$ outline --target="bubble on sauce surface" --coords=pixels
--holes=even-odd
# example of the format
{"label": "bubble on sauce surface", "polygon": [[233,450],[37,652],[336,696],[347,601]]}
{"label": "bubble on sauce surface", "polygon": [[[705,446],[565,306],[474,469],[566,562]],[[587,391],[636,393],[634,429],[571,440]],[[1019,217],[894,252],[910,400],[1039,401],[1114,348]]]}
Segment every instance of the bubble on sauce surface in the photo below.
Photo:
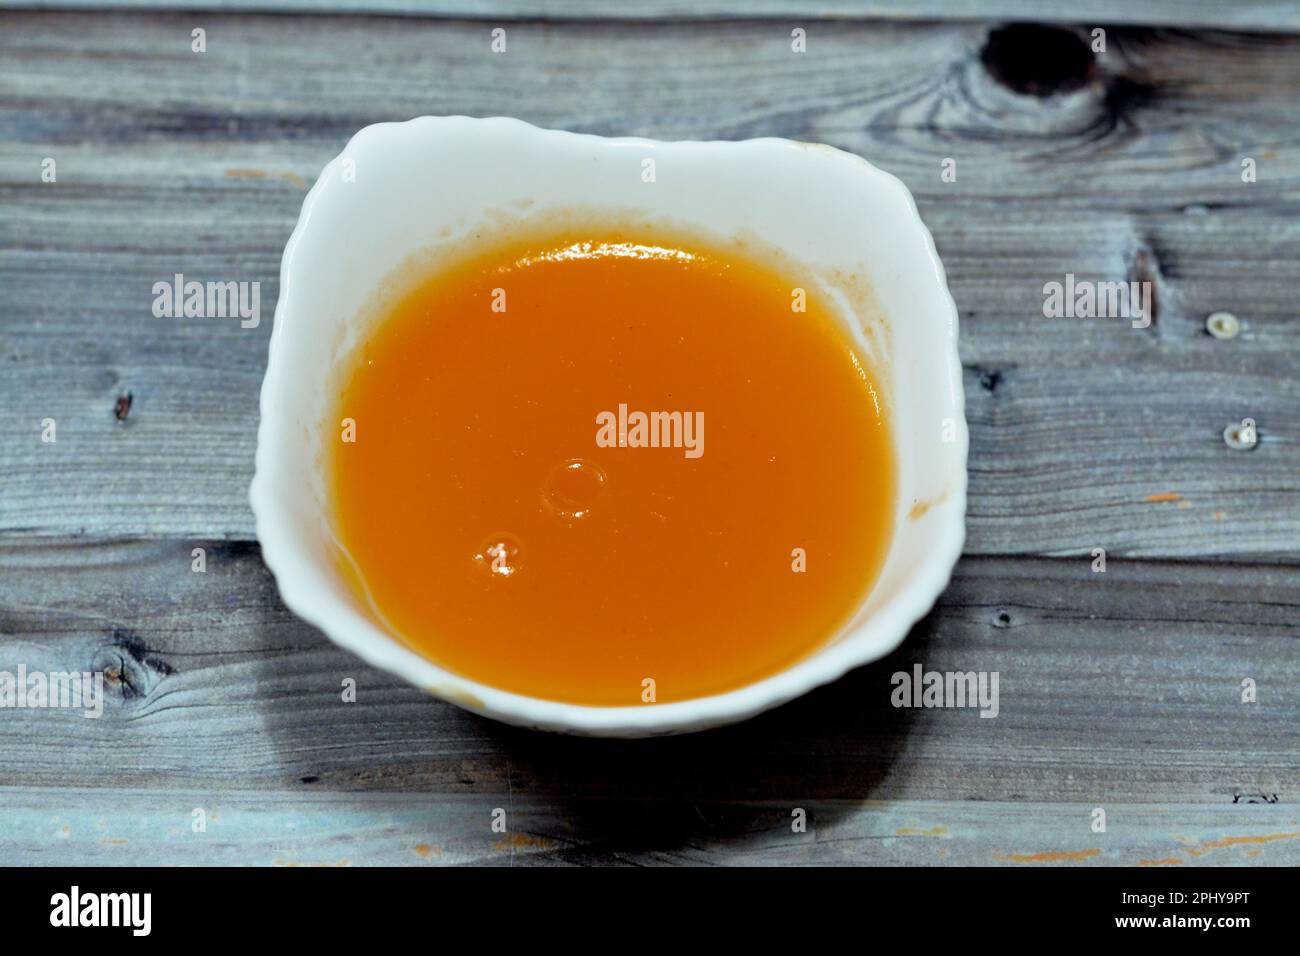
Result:
{"label": "bubble on sauce surface", "polygon": [[581,519],[589,515],[604,491],[607,481],[606,473],[595,463],[579,458],[573,458],[560,463],[551,470],[542,488],[542,500],[547,509],[560,518],[571,520]]}
{"label": "bubble on sauce surface", "polygon": [[500,533],[489,536],[482,546],[473,556],[473,562],[486,573],[495,577],[510,578],[520,570],[520,542],[515,536],[507,533]]}

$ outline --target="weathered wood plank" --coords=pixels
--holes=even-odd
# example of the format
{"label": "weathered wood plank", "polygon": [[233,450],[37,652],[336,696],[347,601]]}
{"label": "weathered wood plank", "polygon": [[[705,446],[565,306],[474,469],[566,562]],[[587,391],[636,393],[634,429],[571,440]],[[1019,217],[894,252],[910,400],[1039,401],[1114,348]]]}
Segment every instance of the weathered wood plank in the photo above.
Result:
{"label": "weathered wood plank", "polygon": [[[1264,555],[1294,558],[1300,538],[1300,442],[1300,385],[1286,367],[1300,363],[1296,338],[1266,325],[1254,342],[1217,343],[1185,321],[1163,341],[1141,341],[1137,355],[1118,344],[1142,333],[1075,320],[1021,320],[1002,316],[971,316],[963,344],[972,446],[967,551],[972,554],[1015,553],[1087,554],[1099,546],[1116,555]],[[109,315],[91,339],[82,320],[23,327],[4,337],[10,357],[0,388],[8,411],[0,453],[5,489],[0,508],[6,533],[191,534],[250,539],[254,528],[245,493],[251,477],[264,340],[235,327],[177,326],[169,339],[144,346],[136,330],[158,321],[132,310]],[[1252,452],[1233,452],[1223,444],[1221,429],[1249,415],[1258,421],[1263,444]],[[119,396],[132,394],[131,413],[123,424],[112,413]],[[58,423],[57,444],[41,442],[42,422],[50,417]],[[163,273],[139,276],[141,290]]]}
{"label": "weathered wood plank", "polygon": [[[296,218],[303,186],[359,125],[426,112],[514,113],[545,125],[673,137],[783,135],[827,141],[861,153],[909,182],[936,237],[962,316],[972,450],[969,544],[971,553],[1112,553],[1149,556],[1294,555],[1300,542],[1300,350],[1294,307],[1295,262],[1300,258],[1300,152],[1294,148],[1300,110],[1300,38],[1114,32],[1097,81],[1066,97],[1016,96],[991,79],[978,57],[986,26],[838,24],[815,53],[795,57],[770,24],[518,25],[507,57],[489,55],[480,23],[209,16],[209,54],[188,53],[188,16],[102,15],[88,31],[81,16],[4,16],[0,63],[0,303],[0,399],[8,413],[0,424],[0,528],[8,533],[252,537],[245,491],[251,475],[257,400],[282,246]],[[180,271],[190,276],[263,281],[263,327],[243,331],[233,322],[155,320],[149,313],[152,283]],[[1157,324],[1143,332],[1116,320],[1043,319],[1042,286],[1069,273],[1101,279],[1151,278],[1159,294]],[[1225,425],[1248,416],[1259,422],[1262,444],[1252,453],[1231,453],[1219,438]],[[1226,344],[1203,333],[1204,315],[1223,307],[1243,316],[1246,333]],[[38,165],[46,154],[58,159],[59,182],[41,184]],[[1241,183],[1238,156],[1258,159],[1259,182]],[[129,420],[119,424],[111,411],[122,393],[134,397]],[[58,444],[40,443],[40,422],[58,421]],[[938,163],[956,157],[958,181],[942,183]],[[1147,501],[1173,491],[1183,501]]]}
{"label": "weathered wood plank", "polygon": [[[1080,0],[1068,4],[1050,0],[616,0],[362,0],[207,0],[205,7],[225,11],[294,13],[364,13],[394,15],[590,21],[606,19],[629,20],[783,18],[799,24],[811,21],[885,18],[939,20],[957,19],[1026,20],[1050,22],[1295,31],[1300,28],[1300,6],[1285,0],[1247,0],[1227,5],[1213,0],[1151,0],[1138,6],[1123,0]],[[0,8],[188,10],[192,0],[0,0]]]}
{"label": "weathered wood plank", "polygon": [[[1089,209],[1171,209],[1191,203],[1294,209],[1300,189],[1300,159],[1295,154],[1298,37],[1116,29],[1104,53],[1091,54],[1078,31],[1077,67],[1041,77],[1074,91],[1053,97],[1020,96],[992,77],[982,53],[992,28],[987,24],[834,23],[819,46],[793,54],[785,31],[768,23],[516,25],[505,54],[491,53],[489,24],[373,18],[209,17],[207,53],[191,53],[191,16],[101,14],[90,31],[81,15],[3,14],[0,116],[11,145],[204,144],[209,174],[222,146],[231,154],[269,144],[268,154],[306,162],[294,171],[308,181],[345,138],[367,123],[431,114],[514,115],[540,124],[610,135],[733,139],[770,134],[826,142],[864,155],[904,177],[920,195],[949,201],[963,196],[1000,204],[1045,198]],[[144,169],[102,169],[122,186],[146,194],[186,178],[190,167],[176,161],[150,182]],[[1044,36],[1029,31],[1001,45],[993,59],[1004,66],[1040,51]],[[1259,188],[1245,187],[1238,175],[1243,154],[1259,161]],[[938,162],[951,155],[960,161],[957,183],[942,183]],[[291,152],[298,144],[318,147],[309,155]],[[40,185],[30,174],[12,183]]]}
{"label": "weathered wood plank", "polygon": [[[937,609],[893,656],[745,725],[678,739],[625,742],[576,739],[517,730],[480,719],[367,667],[291,615],[278,601],[256,546],[205,542],[69,542],[0,544],[0,671],[109,671],[109,699],[99,720],[68,710],[0,710],[0,786],[181,790],[393,791],[468,796],[507,794],[553,805],[583,800],[739,803],[852,800],[983,800],[1032,803],[1214,803],[1261,800],[1293,805],[1300,782],[1300,568],[1110,561],[1104,573],[1092,573],[1090,559],[964,559]],[[895,708],[891,676],[917,663],[938,671],[998,671],[999,716],[982,719],[975,710]],[[191,572],[193,546],[207,547],[207,572]],[[1242,703],[1242,679],[1256,680],[1258,703]],[[342,681],[357,682],[357,702],[341,701]]]}
{"label": "weathered wood plank", "polygon": [[[1106,832],[1092,832],[1096,804],[1025,804],[989,801],[838,801],[748,804],[593,802],[560,803],[505,795],[404,794],[182,790],[0,789],[0,865],[251,865],[274,866],[460,865],[826,865],[1129,866],[1296,865],[1300,860],[1300,826],[1294,806],[1106,803]],[[493,810],[505,810],[506,833],[492,832]],[[792,833],[792,814],[802,808],[806,830]],[[204,830],[194,832],[195,809],[204,811]]]}

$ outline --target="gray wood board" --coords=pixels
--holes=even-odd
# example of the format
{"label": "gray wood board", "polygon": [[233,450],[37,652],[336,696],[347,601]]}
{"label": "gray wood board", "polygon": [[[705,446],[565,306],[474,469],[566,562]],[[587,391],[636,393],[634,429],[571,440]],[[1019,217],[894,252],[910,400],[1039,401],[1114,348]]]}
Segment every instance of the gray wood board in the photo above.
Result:
{"label": "gray wood board", "polygon": [[747,19],[767,18],[788,21],[790,26],[820,21],[888,19],[893,20],[1030,20],[1041,22],[1248,29],[1263,31],[1295,31],[1300,28],[1300,5],[1286,0],[1245,0],[1229,4],[1218,0],[1148,0],[1140,5],[1123,0],[1078,0],[1069,4],[1053,0],[200,0],[0,0],[0,8],[66,10],[109,9],[265,12],[280,13],[361,13],[425,17],[485,18],[505,22],[518,19],[553,21]]}
{"label": "gray wood board", "polygon": [[[257,546],[240,543],[66,540],[0,544],[6,600],[0,614],[0,670],[110,671],[110,701],[99,720],[66,710],[15,709],[4,714],[0,784],[31,786],[285,788],[312,777],[317,788],[531,793],[596,797],[769,800],[842,798],[1225,802],[1244,794],[1281,794],[1300,784],[1295,728],[1300,725],[1300,567],[1113,560],[1098,574],[1089,559],[965,558],[934,612],[892,657],[742,726],[675,740],[624,742],[578,740],[504,728],[442,703],[340,650],[280,605]],[[918,662],[935,671],[999,671],[999,715],[988,720],[972,710],[894,708],[891,675]],[[206,547],[206,572],[191,571],[191,548]],[[1256,680],[1258,703],[1242,703],[1244,678]],[[342,681],[357,680],[357,703],[342,702]]]}
{"label": "gray wood board", "polygon": [[[1075,93],[1043,99],[1014,94],[991,79],[979,56],[984,24],[837,24],[814,52],[797,56],[769,24],[517,24],[507,55],[490,55],[482,25],[415,20],[209,16],[209,53],[190,54],[188,16],[112,14],[95,16],[9,14],[0,33],[0,254],[1,468],[0,529],[12,534],[253,537],[246,496],[280,251],[296,219],[305,185],[361,124],[427,113],[515,114],[541,124],[597,132],[697,138],[781,135],[828,142],[864,155],[909,183],[936,238],[960,312],[971,437],[970,553],[1080,554],[1097,547],[1132,556],[1294,556],[1300,537],[1300,380],[1294,296],[1300,209],[1300,38],[1114,31],[1097,78]],[[1146,279],[1155,283],[1159,310],[1151,329],[1131,329],[1123,319],[1044,319],[1042,286],[1069,273],[1103,280]],[[181,271],[190,277],[262,281],[263,325],[244,331],[232,320],[157,320],[150,313],[152,284]],[[1257,421],[1262,442],[1253,452],[1230,452],[1221,431],[1248,416]],[[1220,308],[1242,316],[1243,336],[1223,343],[1204,333],[1204,316]],[[134,404],[125,424],[114,420],[113,405],[128,391]],[[58,161],[58,183],[39,182],[40,159]],[[1258,161],[1259,182],[1241,182],[1242,156]],[[40,442],[41,421],[58,421],[58,443]],[[940,181],[941,160],[957,159],[957,182]]]}
{"label": "gray wood board", "polygon": [[[1080,804],[920,801],[812,801],[754,804],[595,802],[481,796],[380,793],[283,792],[44,789],[0,790],[0,860],[52,865],[175,865],[346,866],[369,865],[651,865],[1160,866],[1294,866],[1300,859],[1300,827],[1293,807],[1262,804],[1220,805]],[[1091,830],[1097,809],[1106,810],[1106,832]],[[492,830],[495,810],[504,810],[505,833]],[[795,833],[791,823],[801,809],[805,828]],[[202,811],[202,830],[195,831],[195,810]]]}
{"label": "gray wood board", "polygon": [[[1300,782],[1295,733],[1300,717],[1300,569],[1170,562],[1111,562],[1101,575],[1084,559],[965,558],[940,604],[898,652],[790,705],[737,727],[676,739],[618,742],[540,735],[487,722],[362,665],[281,607],[256,546],[237,543],[66,540],[0,544],[0,576],[7,596],[0,617],[0,670],[107,670],[107,706],[98,720],[70,710],[9,709],[0,725],[0,862],[131,863],[780,862],[1209,864],[1300,862],[1300,830],[1292,796]],[[894,708],[892,674],[916,663],[929,669],[999,671],[999,716],[982,719],[975,710]],[[207,571],[191,571],[191,546],[207,547]],[[491,831],[491,813],[507,808],[507,835]],[[790,831],[791,812],[808,812],[808,834]],[[1243,704],[1241,681],[1256,679],[1258,702]],[[343,679],[357,681],[356,703],[342,702]],[[1090,828],[1096,808],[1107,811],[1107,832]],[[194,808],[206,813],[207,831],[192,831]]]}
{"label": "gray wood board", "polygon": [[[989,23],[824,22],[811,29],[808,54],[791,54],[787,22],[636,23],[651,5],[630,3],[620,21],[558,22],[595,14],[579,3],[552,8],[557,22],[509,22],[509,53],[487,53],[488,22],[117,13],[0,14],[0,668],[110,672],[108,710],[98,721],[60,710],[7,710],[0,724],[0,863],[716,863],[1262,864],[1299,862],[1300,590],[1300,365],[1294,290],[1300,239],[1300,37],[1112,29],[1093,76],[1072,94],[1019,96],[993,79],[980,58]],[[279,259],[308,183],[360,125],[426,113],[511,114],[549,127],[676,139],[777,135],[827,142],[860,154],[906,181],[935,235],[960,312],[972,450],[968,554],[938,606],[895,655],[747,724],[683,739],[619,743],[530,734],[477,718],[362,665],[284,609],[255,544],[246,497]],[[1160,301],[1154,326],[1042,316],[1042,286],[1065,275],[1153,281]],[[179,271],[194,278],[262,281],[263,325],[153,319],[151,285]],[[890,707],[891,675],[917,661],[932,669],[1000,672],[1000,714]],[[1222,9],[1218,25],[1292,29],[1293,7],[1247,4]],[[1222,428],[1248,415],[1258,420],[1262,443],[1251,453],[1226,449]],[[1204,315],[1220,308],[1242,317],[1243,335],[1224,343],[1204,333]],[[1102,4],[1038,10],[1040,19],[1085,19]],[[1112,13],[1167,23],[1172,4]],[[208,29],[209,53],[189,53],[192,26]],[[58,183],[39,182],[43,157],[57,158]],[[508,834],[490,831],[493,808],[508,808]],[[58,443],[39,442],[44,417],[58,420]],[[808,810],[808,834],[790,832],[792,809]],[[531,7],[437,8],[476,16]],[[358,680],[358,703],[339,700],[344,677]],[[1258,183],[1241,182],[1240,160],[1258,161]],[[1091,548],[1108,549],[1107,572],[1092,573]],[[190,550],[207,548],[208,571],[192,573]],[[1258,682],[1258,703],[1241,703],[1242,679]],[[957,182],[939,180],[946,157],[957,159]],[[192,831],[193,808],[206,809],[207,831]],[[127,392],[133,403],[123,423],[112,410]],[[1107,811],[1106,833],[1090,828],[1096,808]],[[712,16],[728,3],[673,14]],[[783,15],[774,1],[749,12]]]}

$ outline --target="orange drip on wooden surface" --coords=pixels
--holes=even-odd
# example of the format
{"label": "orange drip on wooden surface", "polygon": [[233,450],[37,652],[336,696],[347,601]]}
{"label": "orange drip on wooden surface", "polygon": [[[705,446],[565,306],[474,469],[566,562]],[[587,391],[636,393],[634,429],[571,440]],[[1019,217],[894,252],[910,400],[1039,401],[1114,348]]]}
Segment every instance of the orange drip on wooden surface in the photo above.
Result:
{"label": "orange drip on wooden surface", "polygon": [[[647,706],[728,691],[776,673],[825,644],[853,615],[883,565],[893,529],[895,474],[893,443],[874,380],[849,336],[811,286],[732,250],[656,235],[608,233],[509,242],[443,269],[405,295],[375,323],[346,366],[327,441],[334,530],[349,557],[359,597],[406,644],[443,667],[489,685],[531,696],[583,704]],[[807,288],[805,312],[792,309],[800,286]],[[355,422],[350,442],[343,439],[342,419]],[[636,413],[660,415],[640,429]]]}

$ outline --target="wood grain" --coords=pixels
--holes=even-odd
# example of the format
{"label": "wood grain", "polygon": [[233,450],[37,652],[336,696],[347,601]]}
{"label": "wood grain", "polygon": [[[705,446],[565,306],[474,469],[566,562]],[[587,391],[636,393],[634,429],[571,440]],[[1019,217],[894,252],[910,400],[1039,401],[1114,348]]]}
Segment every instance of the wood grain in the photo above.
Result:
{"label": "wood grain", "polygon": [[[965,559],[938,607],[897,654],[746,725],[672,740],[613,742],[540,735],[486,722],[362,665],[281,608],[255,546],[217,542],[69,541],[0,546],[0,577],[9,585],[0,623],[0,670],[108,670],[108,705],[99,720],[66,710],[8,710],[0,727],[0,862],[349,864],[440,863],[1035,863],[1040,853],[1070,863],[1295,863],[1300,857],[1293,792],[1300,783],[1294,730],[1300,720],[1300,569],[1117,561],[1099,575],[1083,560]],[[999,715],[985,720],[972,710],[895,709],[890,676],[919,662],[929,669],[999,671]],[[1249,675],[1258,681],[1258,703],[1242,703],[1240,681]],[[207,572],[191,572],[191,545],[207,547]],[[357,702],[343,704],[339,688],[348,676],[357,681]],[[507,809],[508,834],[491,831],[492,810]],[[788,829],[795,808],[809,813],[808,833]],[[205,834],[190,829],[195,806],[210,816]],[[1107,811],[1107,834],[1089,828],[1097,807]]]}
{"label": "wood grain", "polygon": [[[1102,574],[1088,560],[965,558],[937,608],[894,656],[743,726],[670,740],[623,742],[571,739],[501,727],[429,698],[401,681],[363,666],[280,606],[256,546],[215,542],[65,542],[0,545],[0,568],[9,596],[0,615],[0,670],[110,670],[110,701],[97,721],[68,710],[9,710],[0,726],[3,784],[29,786],[286,789],[309,782],[312,789],[541,794],[549,798],[723,800],[856,799],[1038,800],[1230,803],[1241,794],[1291,794],[1300,781],[1295,732],[1300,720],[1300,568],[1111,560]],[[892,675],[918,661],[927,669],[1000,672],[1000,714],[989,720],[971,710],[894,708]],[[207,572],[191,571],[191,548],[207,548]],[[1258,704],[1242,704],[1242,679],[1257,681]],[[357,680],[357,703],[342,702],[342,681]]]}
{"label": "wood grain", "polygon": [[[1270,805],[1033,804],[966,801],[810,801],[757,804],[576,802],[398,793],[101,790],[0,788],[0,861],[58,864],[72,858],[87,866],[203,865],[340,866],[802,865],[1003,866],[1294,866],[1300,859],[1300,826],[1293,808]],[[1091,831],[1095,810],[1106,810],[1106,832]],[[504,810],[505,833],[491,830],[495,810]],[[792,832],[793,813],[803,810],[805,830]],[[204,830],[194,832],[195,810],[202,810]]]}
{"label": "wood grain", "polygon": [[[1015,95],[992,80],[979,59],[986,25],[837,24],[815,55],[796,56],[766,23],[516,25],[508,56],[488,54],[482,25],[444,21],[209,16],[210,53],[188,53],[189,16],[101,15],[90,32],[78,16],[9,15],[0,42],[0,192],[8,212],[0,226],[3,358],[0,528],[9,533],[253,537],[246,497],[279,256],[301,202],[303,187],[361,124],[429,112],[512,113],[545,125],[676,138],[781,135],[826,141],[865,155],[909,183],[937,240],[960,311],[972,447],[969,551],[973,553],[1083,554],[1098,546],[1130,556],[1294,555],[1300,542],[1300,391],[1293,292],[1299,198],[1300,38],[1115,31],[1088,87],[1051,99]],[[1153,328],[1133,331],[1122,320],[1044,319],[1042,286],[1069,273],[1100,279],[1149,278],[1160,308]],[[174,275],[261,281],[265,319],[257,330],[218,320],[156,320],[150,313],[152,283]],[[1246,416],[1258,421],[1262,443],[1250,453],[1229,452],[1220,434]],[[1204,333],[1204,316],[1228,308],[1246,322],[1240,339],[1221,343]],[[39,182],[39,160],[49,154],[60,163],[57,184]],[[1260,181],[1241,183],[1238,156],[1255,154]],[[58,421],[58,444],[40,443],[41,421]],[[957,159],[957,183],[940,182],[942,158]],[[125,424],[110,413],[125,392],[134,400]],[[1148,496],[1173,492],[1184,501],[1151,503]]]}
{"label": "wood grain", "polygon": [[[1138,6],[1123,0],[1080,0],[1067,4],[1049,0],[801,0],[205,0],[205,8],[226,11],[296,13],[362,13],[387,15],[491,18],[499,21],[526,20],[578,21],[621,20],[655,21],[672,20],[780,18],[796,24],[826,20],[871,19],[970,20],[1032,20],[1043,22],[1225,28],[1290,31],[1300,29],[1300,7],[1286,0],[1249,0],[1225,5],[1214,0],[1151,0]],[[0,8],[165,10],[190,8],[193,0],[0,0]]]}

